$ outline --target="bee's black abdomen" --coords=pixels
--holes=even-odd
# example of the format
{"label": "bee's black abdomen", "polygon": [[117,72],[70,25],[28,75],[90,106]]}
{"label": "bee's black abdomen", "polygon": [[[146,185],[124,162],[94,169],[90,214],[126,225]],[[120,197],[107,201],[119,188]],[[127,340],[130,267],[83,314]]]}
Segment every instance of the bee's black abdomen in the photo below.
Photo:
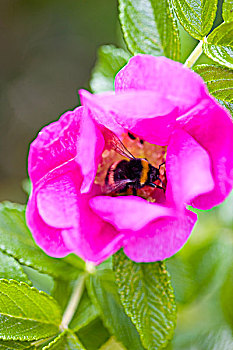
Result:
{"label": "bee's black abdomen", "polygon": [[129,178],[129,164],[130,162],[126,160],[119,161],[114,171],[114,180],[115,182]]}
{"label": "bee's black abdomen", "polygon": [[141,174],[142,170],[142,166],[141,159],[137,158],[129,161],[129,179],[135,180],[136,179],[140,179]]}

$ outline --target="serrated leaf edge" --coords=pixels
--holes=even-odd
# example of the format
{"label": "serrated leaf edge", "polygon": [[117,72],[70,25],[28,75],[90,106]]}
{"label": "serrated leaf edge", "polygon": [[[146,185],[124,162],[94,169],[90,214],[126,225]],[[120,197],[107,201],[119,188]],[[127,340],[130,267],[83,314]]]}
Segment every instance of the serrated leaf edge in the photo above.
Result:
{"label": "serrated leaf edge", "polygon": [[[228,61],[220,56],[216,57],[209,52],[209,46],[214,46],[218,48],[218,47],[222,49],[223,47],[225,50],[226,45],[225,47],[217,44],[214,44],[206,42],[203,45],[203,51],[206,55],[208,57],[221,66],[226,68],[231,69],[233,68],[233,63],[228,62]],[[230,47],[233,49],[233,47],[232,46],[228,46]]]}
{"label": "serrated leaf edge", "polygon": [[[208,33],[208,31],[203,32],[199,32],[195,26],[191,23],[188,21],[186,22],[190,25],[189,26],[185,23],[180,15],[176,9],[176,7],[174,4],[174,0],[170,0],[172,1],[172,5],[179,21],[183,27],[186,31],[187,32],[196,39],[198,40],[202,40]],[[202,21],[202,19],[191,6],[186,0],[186,4],[200,21],[201,23]],[[217,7],[217,3],[216,5],[215,14],[213,14],[209,20],[213,21],[212,22],[212,27],[213,25],[215,17],[216,19]],[[186,14],[182,9],[182,7],[179,2],[180,10],[182,13],[184,18],[187,19]],[[191,31],[190,29],[191,27]]]}
{"label": "serrated leaf edge", "polygon": [[[11,279],[10,280],[4,279],[0,279],[0,285],[2,282],[7,285],[11,285],[13,284],[17,286],[18,289],[21,285],[27,286],[26,287],[26,288],[34,291],[38,294],[42,295],[49,299],[51,301],[52,301],[55,306],[57,306],[61,317],[61,311],[59,306],[56,300],[52,297],[43,291],[41,291],[34,287],[29,286],[27,283],[21,281],[21,282]],[[52,322],[51,322],[28,318],[26,318],[22,316],[17,316],[6,314],[2,312],[0,312],[0,314],[11,318],[21,319],[25,320],[38,322],[44,324],[49,324],[57,326],[59,326],[59,324]],[[13,301],[15,304],[14,300],[12,300],[7,294],[7,297]],[[1,292],[1,290],[0,289],[0,293],[4,294],[6,293]]]}
{"label": "serrated leaf edge", "polygon": [[[13,259],[18,265],[19,271],[20,271],[22,276],[25,280],[26,281],[21,281],[26,283],[31,286],[32,286],[32,282],[28,277],[28,276],[24,271],[23,266],[22,268],[22,264],[18,263],[20,262],[12,256],[8,254],[0,249],[0,251],[1,253],[9,258]],[[13,280],[15,279],[13,278],[1,278],[0,276],[0,279]]]}
{"label": "serrated leaf edge", "polygon": [[[125,28],[124,13],[123,13],[126,6],[124,5],[122,1],[118,1],[119,20],[120,20],[122,32],[128,49],[129,49],[130,53],[134,54],[141,53],[139,49],[135,51],[132,46],[127,39],[127,37],[131,37],[131,40],[135,42],[135,47],[137,42]],[[154,45],[154,49],[158,51],[158,53],[160,52],[161,56],[163,53],[163,49],[160,43],[154,42],[152,41],[150,37],[147,37],[148,40]],[[140,31],[138,27],[137,29],[139,31]],[[161,51],[162,49],[162,53]]]}
{"label": "serrated leaf edge", "polygon": [[42,348],[42,350],[46,350],[50,348],[51,346],[57,343],[57,341],[59,341],[61,337],[62,337],[68,332],[66,331],[63,332],[55,336],[55,339],[54,339],[48,344]]}
{"label": "serrated leaf edge", "polygon": [[[120,296],[121,303],[124,308],[125,313],[129,316],[137,330],[140,336],[143,346],[144,346],[149,349],[147,341],[145,343],[145,337],[143,333],[142,334],[142,330],[135,319],[135,316],[131,310],[125,308],[125,304],[127,304],[127,301],[124,295],[123,291],[119,290],[117,286],[118,293]],[[170,279],[170,275],[166,268],[165,262],[161,261],[160,263],[161,265],[160,266],[163,271],[167,275],[168,279],[167,284],[169,288],[173,290]],[[175,318],[174,316],[174,326],[166,339],[167,343],[162,343],[160,344],[161,348],[168,344],[172,337],[173,336],[177,320],[176,316]],[[174,310],[177,314],[177,307],[175,301],[175,297],[173,293],[173,300],[171,300],[172,305],[175,310]],[[145,288],[143,283],[143,289],[146,296],[147,299],[149,297],[148,296]],[[116,269],[114,268],[113,268],[115,272],[116,274]],[[146,307],[149,308],[149,306]],[[143,275],[143,270],[142,273]]]}
{"label": "serrated leaf edge", "polygon": [[[36,266],[30,261],[25,260],[24,258],[20,258],[10,250],[6,249],[8,248],[3,245],[0,245],[0,251],[13,258],[19,263],[22,265],[33,268],[35,270],[41,273],[49,275],[53,277],[62,279],[62,275],[60,275],[51,271],[46,270],[42,265],[42,267],[37,265]],[[5,202],[0,202],[0,211],[5,210],[3,209],[15,210],[21,213],[24,213],[26,206],[21,204],[14,203],[9,201],[3,201]],[[39,248],[35,243],[35,247],[34,245],[33,248],[39,250],[37,251],[45,255],[48,258],[54,259],[45,254],[41,248]],[[73,267],[74,271],[70,276],[72,275],[76,275],[75,267],[71,264],[67,262],[63,262],[68,266]],[[64,277],[64,281],[68,279]],[[29,231],[29,232],[31,236],[31,232]],[[26,225],[27,229],[29,228]]]}

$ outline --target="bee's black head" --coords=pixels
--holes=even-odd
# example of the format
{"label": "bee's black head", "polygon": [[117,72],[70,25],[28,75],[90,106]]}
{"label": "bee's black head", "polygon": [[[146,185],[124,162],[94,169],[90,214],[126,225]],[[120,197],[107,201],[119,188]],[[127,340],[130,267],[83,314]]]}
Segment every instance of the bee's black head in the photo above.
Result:
{"label": "bee's black head", "polygon": [[160,173],[159,174],[159,169],[154,167],[155,166],[150,165],[150,171],[149,178],[150,176],[149,180],[151,184],[152,183],[156,181],[159,177]]}

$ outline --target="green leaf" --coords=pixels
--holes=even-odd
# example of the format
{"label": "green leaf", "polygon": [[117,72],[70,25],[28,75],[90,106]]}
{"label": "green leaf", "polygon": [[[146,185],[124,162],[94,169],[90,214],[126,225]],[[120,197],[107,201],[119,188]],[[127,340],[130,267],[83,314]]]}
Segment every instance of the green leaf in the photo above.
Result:
{"label": "green leaf", "polygon": [[233,21],[233,0],[224,0],[222,8],[222,15],[225,22],[229,22]]}
{"label": "green leaf", "polygon": [[26,283],[31,284],[31,282],[28,278],[20,264],[13,258],[4,253],[0,251],[0,278],[9,279],[14,279],[14,280],[26,282]]}
{"label": "green leaf", "polygon": [[109,339],[110,335],[108,331],[104,326],[103,323],[99,317],[98,317],[92,321],[86,326],[82,328],[76,333],[81,341],[85,348],[89,350],[97,350]]}
{"label": "green leaf", "polygon": [[228,109],[232,116],[233,118],[233,103],[227,102],[223,102],[223,105]]}
{"label": "green leaf", "polygon": [[74,267],[75,267],[76,272],[78,271],[82,271],[82,273],[85,269],[85,263],[81,258],[76,255],[72,253],[62,259],[62,261],[67,263],[68,264],[73,266]]}
{"label": "green leaf", "polygon": [[213,65],[207,65],[203,64],[205,65],[199,65],[194,67],[195,72],[197,72],[203,79],[207,85],[209,91],[214,97],[223,101],[229,102],[233,102],[233,70],[231,70],[227,68],[222,67]]}
{"label": "green leaf", "polygon": [[75,331],[75,332],[84,327],[95,319],[99,316],[99,313],[97,309],[91,301],[88,295],[87,290],[85,290],[83,294],[77,309],[75,313],[69,326],[69,327]]}
{"label": "green leaf", "polygon": [[142,350],[143,348],[141,344],[139,336],[133,324],[130,319],[125,313],[120,301],[120,300],[115,283],[114,273],[110,270],[100,270],[94,274],[89,276],[89,280],[87,280],[87,286],[88,292],[93,302],[99,310],[101,314],[104,324],[115,337],[128,349]]}
{"label": "green leaf", "polygon": [[206,55],[214,61],[219,63],[219,64],[227,67],[233,69],[233,21],[228,23],[223,23],[219,26],[209,35],[207,39],[207,43],[205,42],[203,46],[203,50]]}
{"label": "green leaf", "polygon": [[97,270],[108,269],[112,270],[112,256],[111,256],[106,260],[104,261],[100,264],[96,266]]}
{"label": "green leaf", "polygon": [[197,343],[199,343],[199,348],[201,348],[201,350],[214,350],[212,349],[221,350],[229,350],[233,348],[233,341],[232,334],[229,328],[225,327],[221,327],[220,329],[216,329],[209,333],[207,336],[205,335],[201,338],[198,339]]}
{"label": "green leaf", "polygon": [[76,281],[74,280],[67,281],[55,279],[54,282],[54,287],[52,291],[52,297],[57,301],[62,312],[64,312],[72,293],[74,285],[75,285]]}
{"label": "green leaf", "polygon": [[232,246],[229,242],[221,238],[205,244],[193,250],[193,252],[189,254],[188,260],[192,267],[192,276],[195,282],[196,289],[195,294],[200,296],[205,293],[213,292],[215,288],[216,289],[220,287],[223,282],[231,262]]}
{"label": "green leaf", "polygon": [[22,188],[25,193],[29,196],[32,190],[32,185],[30,180],[26,178],[26,180],[25,178],[22,182]]}
{"label": "green leaf", "polygon": [[193,336],[191,333],[188,337],[181,338],[174,342],[172,349],[175,350],[228,350],[232,349],[233,345],[232,335],[230,329],[226,327],[222,327],[217,329],[214,329],[208,332],[194,332]]}
{"label": "green leaf", "polygon": [[23,266],[24,271],[30,280],[32,284],[32,286],[39,290],[43,291],[48,294],[51,295],[51,291],[52,291],[54,286],[54,282],[53,278],[49,275],[47,274],[41,273],[37,270],[31,268],[27,266]]}
{"label": "green leaf", "polygon": [[193,279],[192,270],[192,265],[180,257],[176,255],[166,261],[166,263],[167,269],[171,277],[171,283],[174,289],[175,297],[176,297],[176,301],[183,304],[191,302],[190,301],[192,296],[194,295],[195,291],[195,280]]}
{"label": "green leaf", "polygon": [[31,348],[31,343],[29,342],[23,342],[8,340],[10,341],[4,340],[0,340],[0,350],[22,350]]}
{"label": "green leaf", "polygon": [[62,312],[64,311],[69,301],[74,287],[77,282],[78,275],[77,274],[77,278],[73,280],[68,281],[56,279],[54,281],[54,287],[52,291],[52,296],[56,299],[58,303],[60,308],[61,308]]}
{"label": "green leaf", "polygon": [[217,6],[218,0],[204,0],[200,1],[192,0],[171,0],[178,18],[185,29],[189,34],[195,38],[200,40],[207,35],[210,31],[213,25],[217,10]]}
{"label": "green leaf", "polygon": [[76,335],[70,331],[66,331],[62,333],[51,342],[42,349],[44,350],[48,350],[46,349],[53,350],[86,350],[78,339]]}
{"label": "green leaf", "polygon": [[10,203],[0,203],[0,250],[15,258],[20,263],[27,266],[32,267],[40,272],[64,279],[70,279],[77,274],[77,270],[78,269],[61,259],[52,258],[46,255],[35,243],[25,223],[25,210],[24,206]]}
{"label": "green leaf", "polygon": [[157,55],[164,55],[175,60],[179,60],[180,54],[180,44],[178,28],[173,9],[171,4],[171,0],[162,0],[158,1],[154,0],[119,0],[120,19],[125,40],[129,49],[133,54],[142,53]]}
{"label": "green leaf", "polygon": [[0,280],[0,339],[11,340],[35,340],[52,336],[58,333],[61,320],[60,310],[55,300],[43,292],[40,292],[36,289],[24,283],[19,283],[15,281]]}
{"label": "green leaf", "polygon": [[233,258],[229,269],[224,282],[221,288],[221,303],[224,314],[226,319],[232,328],[233,330],[233,301],[232,297],[233,285],[233,274],[232,270],[233,262]]}
{"label": "green leaf", "polygon": [[173,334],[176,323],[176,308],[173,291],[164,262],[148,263],[136,263],[127,258],[123,252],[120,251],[114,255],[114,267],[116,275],[116,280],[122,303],[127,314],[135,325],[140,335],[142,342],[146,349],[154,350],[163,348],[167,345]]}
{"label": "green leaf", "polygon": [[231,260],[232,245],[226,238],[222,237],[219,239],[213,239],[213,240],[189,246],[189,253],[186,255],[182,254],[183,251],[166,261],[167,268],[171,276],[172,285],[175,291],[176,300],[181,303],[190,303],[195,299],[196,302],[201,302],[204,296],[209,296],[217,291],[221,286],[223,284],[226,273],[232,265]]}
{"label": "green leaf", "polygon": [[99,349],[102,350],[125,350],[125,348],[120,343],[116,341],[114,337],[112,337]]}
{"label": "green leaf", "polygon": [[94,93],[98,93],[111,90],[114,90],[114,83],[115,77],[119,70],[127,63],[131,56],[129,53],[122,49],[114,47],[113,45],[107,45],[101,47],[98,51],[98,59],[96,65],[93,70],[91,79],[90,84],[91,89]]}

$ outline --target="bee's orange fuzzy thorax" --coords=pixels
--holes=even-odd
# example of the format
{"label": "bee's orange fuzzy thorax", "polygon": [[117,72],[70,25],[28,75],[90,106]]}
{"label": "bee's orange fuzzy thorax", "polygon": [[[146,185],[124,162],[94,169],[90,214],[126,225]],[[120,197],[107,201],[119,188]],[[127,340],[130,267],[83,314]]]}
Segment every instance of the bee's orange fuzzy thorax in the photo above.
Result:
{"label": "bee's orange fuzzy thorax", "polygon": [[140,180],[140,184],[143,185],[145,184],[148,178],[149,166],[149,164],[147,160],[143,159],[141,159],[142,170]]}

